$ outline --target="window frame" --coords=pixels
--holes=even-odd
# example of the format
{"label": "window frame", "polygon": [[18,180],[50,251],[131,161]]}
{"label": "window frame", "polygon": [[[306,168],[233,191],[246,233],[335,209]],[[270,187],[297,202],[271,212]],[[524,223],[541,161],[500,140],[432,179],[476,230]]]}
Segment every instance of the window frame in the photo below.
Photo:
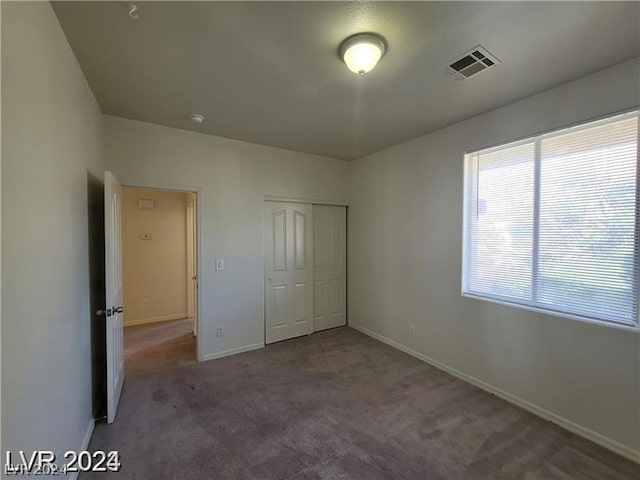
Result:
{"label": "window frame", "polygon": [[[461,272],[460,284],[462,297],[558,317],[629,331],[640,332],[640,106],[542,131],[511,141],[505,141],[464,152],[462,245]],[[636,202],[634,244],[633,281],[636,291],[638,306],[633,323],[620,322],[613,320],[606,320],[544,308],[532,302],[520,301],[516,299],[497,295],[487,296],[465,291],[468,278],[466,268],[469,264],[472,246],[471,237],[472,222],[470,217],[473,191],[470,180],[473,172],[473,157],[479,153],[487,153],[529,143],[534,143],[534,189],[533,204],[534,212],[532,226],[533,230],[532,245],[532,269],[536,269],[539,263],[535,260],[539,250],[538,229],[535,224],[539,223],[540,193],[540,145],[542,140],[592,127],[594,123],[611,121],[635,116],[638,120],[636,174]],[[532,282],[537,283],[537,272],[532,272]]]}

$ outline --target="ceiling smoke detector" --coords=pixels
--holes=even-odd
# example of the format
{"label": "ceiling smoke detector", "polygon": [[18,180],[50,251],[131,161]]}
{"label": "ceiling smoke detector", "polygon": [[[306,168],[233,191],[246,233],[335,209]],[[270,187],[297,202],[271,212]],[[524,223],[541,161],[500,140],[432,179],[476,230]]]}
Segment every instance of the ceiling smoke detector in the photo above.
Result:
{"label": "ceiling smoke detector", "polygon": [[501,61],[480,45],[477,46],[448,62],[440,68],[444,70],[458,81],[462,81],[476,74],[493,67]]}
{"label": "ceiling smoke detector", "polygon": [[194,124],[198,125],[203,123],[204,121],[204,116],[200,114],[194,113],[192,113],[188,115],[188,119]]}

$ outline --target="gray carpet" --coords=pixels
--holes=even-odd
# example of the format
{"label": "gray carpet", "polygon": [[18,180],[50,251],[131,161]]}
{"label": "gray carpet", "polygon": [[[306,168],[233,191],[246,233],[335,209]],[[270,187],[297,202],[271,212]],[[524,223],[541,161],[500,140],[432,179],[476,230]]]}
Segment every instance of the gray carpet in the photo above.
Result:
{"label": "gray carpet", "polygon": [[405,354],[347,327],[275,344],[264,349],[198,364],[175,363],[165,368],[137,368],[130,357],[127,376],[116,422],[112,425],[97,424],[89,449],[120,450],[123,470],[118,474],[85,474],[81,478],[105,478],[170,480],[205,479],[480,479],[567,480],[571,479],[638,480],[640,472],[639,466]]}

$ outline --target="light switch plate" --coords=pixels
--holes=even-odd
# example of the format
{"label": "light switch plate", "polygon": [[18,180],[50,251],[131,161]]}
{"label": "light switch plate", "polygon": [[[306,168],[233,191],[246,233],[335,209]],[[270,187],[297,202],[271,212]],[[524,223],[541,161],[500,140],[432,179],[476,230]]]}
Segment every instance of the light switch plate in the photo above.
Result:
{"label": "light switch plate", "polygon": [[216,259],[215,262],[215,267],[216,271],[223,271],[224,269],[224,259]]}

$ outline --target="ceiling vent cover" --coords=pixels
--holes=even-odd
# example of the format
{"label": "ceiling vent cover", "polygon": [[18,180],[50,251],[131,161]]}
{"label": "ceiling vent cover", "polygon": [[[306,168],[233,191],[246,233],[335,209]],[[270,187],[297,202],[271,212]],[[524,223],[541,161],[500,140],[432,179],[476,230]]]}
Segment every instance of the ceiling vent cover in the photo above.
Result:
{"label": "ceiling vent cover", "polygon": [[446,72],[457,80],[462,81],[474,75],[493,67],[501,61],[487,51],[484,47],[479,45],[452,60],[442,67]]}

